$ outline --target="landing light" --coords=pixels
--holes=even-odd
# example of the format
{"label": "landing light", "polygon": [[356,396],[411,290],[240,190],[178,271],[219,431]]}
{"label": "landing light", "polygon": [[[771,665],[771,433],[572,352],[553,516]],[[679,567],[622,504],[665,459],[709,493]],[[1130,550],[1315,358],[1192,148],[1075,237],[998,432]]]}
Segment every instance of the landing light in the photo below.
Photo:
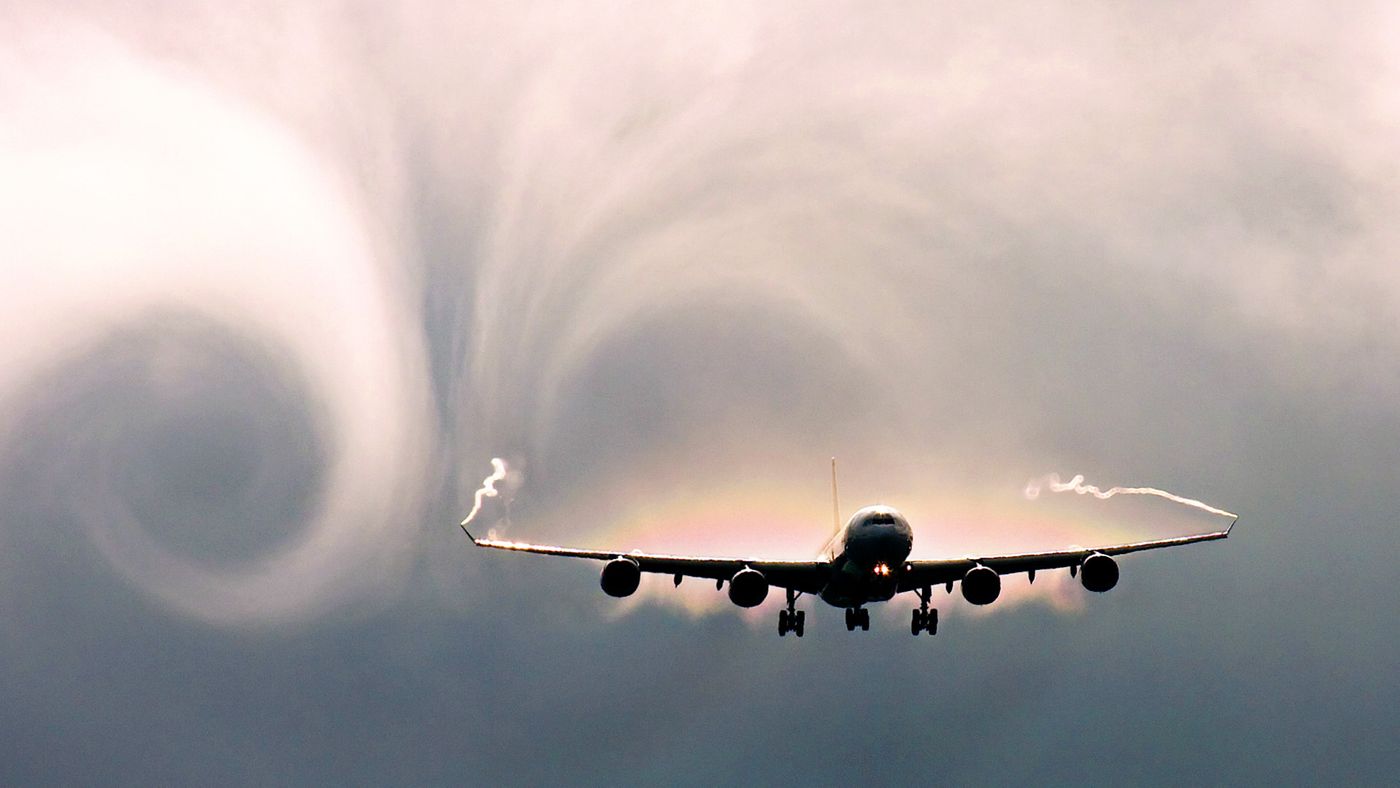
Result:
{"label": "landing light", "polygon": [[890,567],[884,563],[877,563],[874,568],[874,574],[881,576],[889,576],[891,572]]}

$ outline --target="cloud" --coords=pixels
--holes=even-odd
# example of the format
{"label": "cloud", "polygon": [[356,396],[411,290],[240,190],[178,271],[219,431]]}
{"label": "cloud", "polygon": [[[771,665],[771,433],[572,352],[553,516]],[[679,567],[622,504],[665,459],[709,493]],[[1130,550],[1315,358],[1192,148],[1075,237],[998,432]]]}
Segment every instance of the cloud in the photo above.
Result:
{"label": "cloud", "polygon": [[[924,5],[763,7],[650,4],[602,10],[535,4],[494,8],[191,5],[176,17],[153,7],[16,7],[0,43],[0,215],[8,220],[0,351],[0,569],[7,765],[22,777],[166,779],[216,771],[248,780],[352,778],[390,782],[709,778],[819,781],[854,763],[895,782],[936,766],[949,781],[985,781],[991,752],[1003,778],[1159,780],[1163,770],[1243,781],[1267,775],[1365,779],[1394,769],[1380,731],[1395,694],[1374,681],[1400,638],[1379,587],[1394,579],[1395,298],[1396,16],[1387,7],[1235,6]],[[1055,495],[1021,511],[1024,480],[1051,469],[1111,484],[1159,486],[1245,515],[1230,543],[1125,560],[1122,586],[1068,618],[1034,607],[949,624],[932,643],[888,628],[854,640],[815,608],[800,652],[733,615],[688,619],[649,605],[612,618],[589,566],[469,552],[456,528],[494,455],[529,469],[508,513],[497,498],[482,510],[507,536],[602,546],[809,554],[827,538],[826,457],[841,456],[844,501],[896,503],[914,520],[920,552],[1045,548],[1193,529],[1175,512]],[[856,709],[865,723],[832,743],[833,717]]]}
{"label": "cloud", "polygon": [[[87,445],[94,466],[124,473],[158,460],[163,449],[146,441],[179,440],[169,422],[186,415],[184,440],[246,440],[275,417],[278,392],[247,388],[201,393],[202,375],[233,375],[251,363],[254,378],[265,363],[248,357],[227,367],[218,362],[221,344],[148,318],[153,311],[191,314],[269,352],[275,366],[291,364],[307,386],[297,417],[314,423],[301,434],[314,445],[291,445],[297,429],[241,449],[250,463],[277,462],[281,451],[323,458],[324,487],[314,506],[298,513],[281,551],[213,569],[184,560],[158,544],[104,475],[77,492],[103,553],[128,580],[185,613],[234,625],[298,618],[361,586],[382,584],[395,574],[413,540],[389,536],[416,504],[427,441],[419,356],[394,282],[376,258],[375,224],[365,225],[341,184],[299,140],[255,110],[174,68],[147,60],[106,35],[78,26],[19,39],[3,89],[9,107],[0,204],[13,225],[7,274],[14,286],[3,317],[6,337],[0,391],[12,415],[75,388],[91,373],[99,389],[139,386],[127,401],[80,393],[61,419],[68,441]],[[142,336],[136,350],[105,337],[132,331]],[[182,509],[192,532],[215,526]],[[143,435],[139,410],[161,407],[147,418],[154,435]],[[219,425],[220,408],[233,410],[233,420]],[[108,365],[103,352],[132,360]],[[70,378],[53,372],[76,364]],[[253,400],[225,402],[232,392]],[[157,339],[169,327],[170,343]]]}

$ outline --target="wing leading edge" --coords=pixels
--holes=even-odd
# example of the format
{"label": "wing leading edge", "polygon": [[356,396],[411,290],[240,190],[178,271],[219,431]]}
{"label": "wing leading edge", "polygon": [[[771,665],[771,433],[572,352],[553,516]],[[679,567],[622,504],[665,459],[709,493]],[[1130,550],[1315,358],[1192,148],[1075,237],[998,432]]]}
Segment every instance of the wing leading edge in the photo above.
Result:
{"label": "wing leading edge", "polygon": [[1162,539],[1128,543],[1095,548],[1084,548],[1038,553],[943,560],[910,560],[899,584],[899,591],[909,591],[928,586],[944,584],[962,579],[969,569],[979,565],[993,569],[999,575],[1072,567],[1082,564],[1084,560],[1095,553],[1111,556],[1227,538],[1237,520],[1223,530],[1214,532]]}
{"label": "wing leading edge", "polygon": [[591,550],[490,539],[480,539],[467,532],[468,537],[478,546],[493,549],[605,561],[622,558],[634,561],[641,571],[676,576],[728,581],[741,569],[750,568],[761,571],[771,585],[811,594],[819,594],[829,578],[831,562],[823,561],[786,561],[667,555],[634,551],[626,552]]}

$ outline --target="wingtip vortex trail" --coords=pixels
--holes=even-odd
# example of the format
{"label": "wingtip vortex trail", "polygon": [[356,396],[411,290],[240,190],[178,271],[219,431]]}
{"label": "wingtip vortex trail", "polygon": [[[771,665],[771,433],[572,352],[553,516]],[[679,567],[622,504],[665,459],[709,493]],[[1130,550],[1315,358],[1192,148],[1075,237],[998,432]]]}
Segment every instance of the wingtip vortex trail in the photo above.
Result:
{"label": "wingtip vortex trail", "polygon": [[473,505],[470,511],[460,524],[464,528],[471,523],[481,510],[484,498],[496,497],[499,493],[494,484],[506,478],[507,466],[504,460],[500,458],[492,458],[491,463],[493,470],[491,474],[483,480],[482,486],[475,491]]}
{"label": "wingtip vortex trail", "polygon": [[1045,487],[1054,492],[1073,492],[1080,495],[1091,495],[1096,498],[1105,500],[1120,494],[1135,495],[1148,495],[1162,498],[1224,517],[1238,519],[1238,515],[1210,505],[1198,500],[1189,498],[1156,488],[1148,487],[1114,487],[1104,490],[1094,485],[1085,484],[1083,474],[1077,474],[1067,482],[1062,482],[1058,474],[1052,473],[1027,482],[1024,494],[1027,499],[1035,500]]}

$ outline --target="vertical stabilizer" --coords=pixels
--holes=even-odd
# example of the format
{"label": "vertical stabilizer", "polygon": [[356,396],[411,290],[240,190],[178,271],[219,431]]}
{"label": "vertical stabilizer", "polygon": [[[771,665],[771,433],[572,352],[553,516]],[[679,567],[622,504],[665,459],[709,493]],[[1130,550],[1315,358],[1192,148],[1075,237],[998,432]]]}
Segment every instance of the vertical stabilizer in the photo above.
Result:
{"label": "vertical stabilizer", "polygon": [[838,541],[842,531],[838,494],[837,490],[836,459],[832,457],[832,502],[833,532],[821,550],[819,556],[826,560],[833,560],[839,548]]}
{"label": "vertical stabilizer", "polygon": [[832,502],[833,522],[833,533],[839,532],[841,528],[837,480],[836,459],[833,455],[831,459]]}

